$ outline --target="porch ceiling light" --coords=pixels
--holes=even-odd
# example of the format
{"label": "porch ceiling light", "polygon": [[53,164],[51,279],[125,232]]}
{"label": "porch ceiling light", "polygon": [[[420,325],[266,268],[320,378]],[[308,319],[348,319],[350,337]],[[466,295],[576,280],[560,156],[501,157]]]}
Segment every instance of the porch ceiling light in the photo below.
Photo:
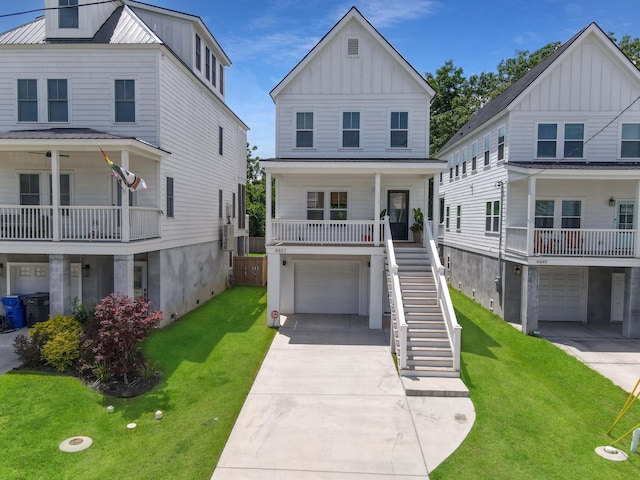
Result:
{"label": "porch ceiling light", "polygon": [[612,197],[614,196],[610,197],[609,201],[609,205],[610,207],[614,207],[616,205],[616,201],[614,197]]}

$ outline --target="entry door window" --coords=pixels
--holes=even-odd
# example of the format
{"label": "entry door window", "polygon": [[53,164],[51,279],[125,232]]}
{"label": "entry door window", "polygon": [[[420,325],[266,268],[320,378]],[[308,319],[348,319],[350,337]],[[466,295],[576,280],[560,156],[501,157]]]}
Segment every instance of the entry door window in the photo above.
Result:
{"label": "entry door window", "polygon": [[408,216],[409,195],[409,191],[388,191],[388,213],[390,220],[390,225],[393,239],[398,240],[408,240],[408,234],[409,214]]}
{"label": "entry door window", "polygon": [[621,201],[623,202],[618,202],[617,215],[617,223],[618,229],[623,230],[630,230],[634,228],[635,220],[635,202]]}
{"label": "entry door window", "polygon": [[141,297],[146,299],[148,295],[147,288],[147,263],[142,261],[138,262],[134,262],[134,298],[138,298]]}

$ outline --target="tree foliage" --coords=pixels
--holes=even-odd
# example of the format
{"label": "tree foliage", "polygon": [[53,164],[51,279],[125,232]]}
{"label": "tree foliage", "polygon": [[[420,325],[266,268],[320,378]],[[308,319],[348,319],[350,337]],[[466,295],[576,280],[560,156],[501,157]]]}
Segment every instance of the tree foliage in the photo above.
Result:
{"label": "tree foliage", "polygon": [[247,143],[247,178],[246,201],[246,210],[249,217],[249,233],[250,237],[261,237],[265,236],[265,227],[266,209],[265,205],[266,199],[266,177],[264,174],[264,169],[259,167],[259,156],[252,156],[257,149],[256,146],[251,147]]}
{"label": "tree foliage", "polygon": [[[533,52],[527,50],[517,51],[514,57],[501,60],[498,64],[495,72],[484,72],[466,77],[462,67],[454,65],[453,61],[449,60],[433,74],[427,72],[426,77],[436,92],[431,107],[430,155],[435,155],[458,130],[481,108],[492,100],[558,48],[562,42],[552,42]],[[629,58],[640,68],[640,39],[625,35],[617,42],[613,33],[607,34]]]}

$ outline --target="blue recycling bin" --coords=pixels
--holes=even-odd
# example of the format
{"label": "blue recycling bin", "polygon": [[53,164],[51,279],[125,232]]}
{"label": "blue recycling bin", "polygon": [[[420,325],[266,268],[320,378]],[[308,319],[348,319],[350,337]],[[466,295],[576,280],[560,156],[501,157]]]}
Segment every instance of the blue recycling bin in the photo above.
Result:
{"label": "blue recycling bin", "polygon": [[2,303],[6,316],[13,328],[21,328],[25,326],[26,320],[25,309],[23,303],[23,299],[24,295],[9,295],[1,298]]}

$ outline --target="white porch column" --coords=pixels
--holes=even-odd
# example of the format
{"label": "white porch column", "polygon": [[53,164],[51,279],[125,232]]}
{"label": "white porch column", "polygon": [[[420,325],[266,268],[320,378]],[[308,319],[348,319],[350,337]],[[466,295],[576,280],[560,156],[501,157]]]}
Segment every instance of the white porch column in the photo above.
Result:
{"label": "white porch column", "polygon": [[539,300],[539,267],[535,266],[522,265],[522,271],[521,300],[521,324],[523,333],[528,334],[532,334],[534,330],[538,330],[539,310],[538,304]]}
{"label": "white porch column", "polygon": [[134,255],[114,255],[114,292],[122,292],[129,296],[133,297],[134,293]]}
{"label": "white porch column", "polygon": [[432,213],[433,217],[432,219],[433,229],[432,234],[437,247],[438,243],[439,233],[440,211],[439,190],[439,180],[438,175],[434,175],[433,180],[433,185],[432,200],[433,206]]}
{"label": "white porch column", "polygon": [[[532,176],[528,178],[528,198],[527,221],[527,255],[529,256],[533,255],[534,245],[535,214],[536,185],[536,178]],[[502,204],[500,207],[503,208]]]}
{"label": "white porch column", "polygon": [[[278,253],[269,253],[267,256],[268,261],[267,280],[267,325],[270,327],[276,327],[280,326],[280,306],[281,270],[281,255]],[[276,313],[272,315],[273,311]]]}
{"label": "white porch column", "polygon": [[369,280],[369,329],[382,329],[383,291],[383,281],[384,259],[384,255],[371,255],[370,259]]}
{"label": "white porch column", "polygon": [[635,238],[635,257],[640,259],[640,222],[638,222],[638,216],[637,212],[640,207],[640,179],[636,183],[636,205],[635,209],[636,209],[635,215],[636,217],[635,222],[636,220],[635,231],[636,229]]}
{"label": "white porch column", "polygon": [[70,258],[68,255],[56,254],[49,254],[49,281],[50,303],[50,312],[52,315],[59,313],[63,315],[67,315],[71,313],[71,277]]}
{"label": "white porch column", "polygon": [[375,247],[380,245],[380,217],[379,213],[380,203],[380,188],[381,178],[380,173],[376,173],[375,176],[374,199],[374,226],[373,239]]}
{"label": "white porch column", "polygon": [[53,241],[60,241],[60,211],[59,207],[60,193],[60,175],[59,156],[57,150],[51,150],[51,173],[52,179],[51,183],[52,195],[52,236]]}
{"label": "white porch column", "polygon": [[[130,242],[130,215],[129,188],[122,189],[122,203],[121,210],[122,208],[121,235],[122,233],[121,242]],[[126,149],[121,152],[121,165],[124,170],[129,170],[129,153]]]}
{"label": "white porch column", "polygon": [[267,172],[266,175],[266,212],[265,233],[266,237],[265,241],[266,245],[270,245],[272,242],[272,187],[271,189],[272,180],[271,173]]}

